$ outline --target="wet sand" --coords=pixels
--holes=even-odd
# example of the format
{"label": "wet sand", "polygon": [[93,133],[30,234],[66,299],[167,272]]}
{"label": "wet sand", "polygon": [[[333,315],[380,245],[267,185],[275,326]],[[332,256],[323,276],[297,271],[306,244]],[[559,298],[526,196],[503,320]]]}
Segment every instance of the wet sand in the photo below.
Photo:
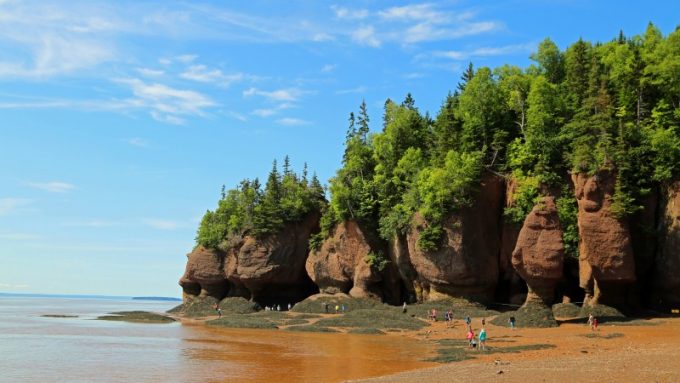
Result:
{"label": "wet sand", "polygon": [[[553,349],[523,352],[515,354],[494,354],[484,355],[484,352],[470,351],[476,359],[440,365],[433,368],[422,369],[365,380],[360,382],[466,382],[479,381],[535,383],[540,382],[680,382],[680,318],[662,318],[648,321],[657,325],[601,325],[595,339],[584,336],[593,332],[584,324],[564,324],[557,328],[541,329],[518,329],[514,331],[503,327],[486,325],[489,336],[488,347],[503,347],[546,343],[556,345]],[[454,338],[464,339],[465,326],[459,320],[455,329],[447,329],[442,322],[434,324],[432,339]],[[473,327],[479,328],[479,318],[473,322]]]}

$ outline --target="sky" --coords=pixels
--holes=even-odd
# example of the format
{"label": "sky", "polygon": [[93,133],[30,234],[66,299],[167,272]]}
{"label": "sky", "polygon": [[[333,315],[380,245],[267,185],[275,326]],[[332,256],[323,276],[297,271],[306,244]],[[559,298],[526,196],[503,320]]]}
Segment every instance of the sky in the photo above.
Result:
{"label": "sky", "polygon": [[562,48],[577,40],[610,41],[622,30],[627,35],[642,34],[650,20],[668,35],[680,22],[680,1],[601,1],[571,0],[402,2],[398,1],[178,1],[0,1],[0,291],[36,293],[181,296],[178,281],[194,243],[197,226],[205,210],[215,208],[222,184],[233,188],[242,178],[265,178],[274,160],[290,155],[293,167],[299,171],[305,161],[325,184],[340,165],[348,116],[365,99],[373,131],[381,130],[382,107],[387,97],[400,102],[409,91],[421,111],[435,115],[448,92],[454,90],[469,61],[477,67],[510,64],[526,67],[537,44],[548,36]]}

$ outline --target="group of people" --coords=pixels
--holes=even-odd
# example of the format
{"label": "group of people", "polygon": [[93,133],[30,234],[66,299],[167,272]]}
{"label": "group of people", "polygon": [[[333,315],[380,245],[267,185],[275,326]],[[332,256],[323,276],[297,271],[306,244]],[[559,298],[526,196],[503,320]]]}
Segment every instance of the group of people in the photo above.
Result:
{"label": "group of people", "polygon": [[485,327],[486,322],[484,317],[481,319],[481,323],[482,327],[478,335],[476,336],[474,331],[472,328],[472,321],[470,317],[466,315],[465,320],[467,328],[467,333],[466,337],[468,341],[469,348],[473,349],[476,348],[481,351],[482,350],[486,350],[486,346],[487,334]]}
{"label": "group of people", "polygon": [[[264,310],[267,311],[282,311],[281,305],[279,303],[278,305],[266,306],[265,306]],[[292,307],[292,303],[288,303],[287,310],[290,311]]]}
{"label": "group of people", "polygon": [[[337,305],[337,303],[334,307],[334,308],[336,314],[343,313],[347,310],[344,304]],[[323,302],[322,305],[325,311],[325,313],[331,313],[331,311],[330,311],[333,307],[330,306],[327,302]]]}

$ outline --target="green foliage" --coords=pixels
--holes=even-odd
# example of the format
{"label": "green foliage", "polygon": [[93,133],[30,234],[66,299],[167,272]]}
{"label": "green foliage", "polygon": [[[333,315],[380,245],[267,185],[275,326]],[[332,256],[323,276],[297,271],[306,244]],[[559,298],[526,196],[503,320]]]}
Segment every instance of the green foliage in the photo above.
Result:
{"label": "green foliage", "polygon": [[434,224],[426,227],[420,232],[420,236],[417,242],[417,246],[424,251],[436,251],[440,246],[442,238],[443,233],[443,229],[441,225]]}
{"label": "green foliage", "polygon": [[390,261],[389,261],[382,252],[373,253],[375,252],[370,252],[363,260],[372,268],[380,272],[384,270]]}
{"label": "green foliage", "polygon": [[260,236],[276,232],[282,228],[285,223],[299,221],[307,214],[313,211],[320,211],[325,208],[325,192],[315,174],[310,182],[307,178],[306,167],[301,177],[290,170],[289,158],[287,156],[284,162],[284,173],[280,174],[275,160],[263,191],[258,180],[245,180],[240,183],[237,188],[222,192],[222,196],[215,211],[207,211],[203,217],[197,233],[196,240],[197,244],[210,248],[227,248],[245,234]]}
{"label": "green foliage", "polygon": [[562,237],[566,256],[578,259],[579,253],[578,244],[579,246],[579,237],[577,221],[578,213],[578,205],[573,193],[569,188],[565,186],[562,191],[561,196],[556,201],[556,206],[562,232]]}
{"label": "green foliage", "polygon": [[522,224],[527,216],[539,200],[539,196],[540,178],[525,176],[518,171],[513,177],[513,181],[516,185],[512,198],[512,203],[504,209],[504,214],[508,221],[518,224]]}

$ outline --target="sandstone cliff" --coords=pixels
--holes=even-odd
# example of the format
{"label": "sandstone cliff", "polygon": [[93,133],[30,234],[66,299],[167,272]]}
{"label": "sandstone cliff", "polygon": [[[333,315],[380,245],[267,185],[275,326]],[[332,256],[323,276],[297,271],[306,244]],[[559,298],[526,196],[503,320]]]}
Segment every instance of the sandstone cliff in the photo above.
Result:
{"label": "sandstone cliff", "polygon": [[651,304],[659,307],[676,308],[680,307],[680,181],[675,181],[663,192],[661,200],[661,215],[659,223],[659,234],[658,252],[656,257],[652,299]]}
{"label": "sandstone cliff", "polygon": [[582,173],[578,173],[571,175],[578,204],[578,221],[580,240],[579,250],[580,278],[580,285],[585,291],[584,306],[603,304],[616,305],[620,306],[625,303],[625,285],[635,281],[635,265],[631,240],[628,224],[626,220],[615,217],[611,210],[612,202],[615,186],[615,174],[608,171],[601,171],[592,176]]}

